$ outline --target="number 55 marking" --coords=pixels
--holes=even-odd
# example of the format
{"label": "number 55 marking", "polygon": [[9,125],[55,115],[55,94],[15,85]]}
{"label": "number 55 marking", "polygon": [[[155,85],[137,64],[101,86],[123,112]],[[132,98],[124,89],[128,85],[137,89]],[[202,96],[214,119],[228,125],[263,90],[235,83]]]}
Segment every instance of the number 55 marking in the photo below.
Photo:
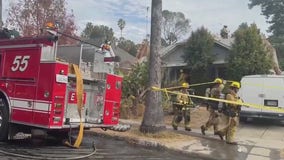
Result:
{"label": "number 55 marking", "polygon": [[22,72],[25,71],[28,65],[28,61],[30,58],[30,56],[26,55],[28,56],[16,56],[13,62],[13,64],[11,68],[11,70],[15,72],[15,71],[19,71],[18,70]]}

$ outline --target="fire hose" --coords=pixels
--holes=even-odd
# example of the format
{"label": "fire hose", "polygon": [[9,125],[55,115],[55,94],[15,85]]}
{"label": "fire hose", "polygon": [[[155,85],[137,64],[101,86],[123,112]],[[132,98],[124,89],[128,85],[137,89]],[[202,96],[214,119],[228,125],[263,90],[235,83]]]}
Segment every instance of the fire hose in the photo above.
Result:
{"label": "fire hose", "polygon": [[68,146],[76,148],[79,148],[82,142],[84,129],[84,125],[82,121],[81,111],[83,106],[83,79],[80,71],[78,66],[74,64],[72,64],[72,67],[75,73],[76,77],[76,85],[77,103],[77,108],[80,119],[80,121],[79,132],[76,140],[73,146],[72,144],[71,144],[67,141],[64,143]]}
{"label": "fire hose", "polygon": [[94,142],[92,146],[93,147],[93,151],[90,153],[86,155],[79,156],[73,157],[51,157],[35,155],[34,156],[32,155],[28,155],[20,154],[11,152],[3,151],[5,150],[0,150],[0,154],[1,153],[8,156],[17,157],[28,159],[37,159],[54,160],[70,160],[85,159],[89,157],[94,155],[96,152],[96,148]]}

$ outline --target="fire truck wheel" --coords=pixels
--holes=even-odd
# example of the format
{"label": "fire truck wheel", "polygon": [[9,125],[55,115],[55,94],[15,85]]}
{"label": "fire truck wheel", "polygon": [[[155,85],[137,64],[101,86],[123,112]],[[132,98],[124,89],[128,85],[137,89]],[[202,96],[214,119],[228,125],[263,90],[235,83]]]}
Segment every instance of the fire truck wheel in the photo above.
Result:
{"label": "fire truck wheel", "polygon": [[9,122],[8,123],[9,117],[9,113],[8,108],[5,102],[6,101],[4,101],[0,99],[1,100],[0,103],[0,141],[6,141],[8,140],[8,136]]}

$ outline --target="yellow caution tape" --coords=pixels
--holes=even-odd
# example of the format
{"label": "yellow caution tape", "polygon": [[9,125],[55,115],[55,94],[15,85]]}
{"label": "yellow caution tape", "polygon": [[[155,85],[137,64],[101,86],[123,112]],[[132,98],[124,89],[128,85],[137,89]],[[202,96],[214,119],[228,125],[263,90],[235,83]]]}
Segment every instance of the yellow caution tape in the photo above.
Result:
{"label": "yellow caution tape", "polygon": [[[203,85],[212,84],[216,82],[204,82],[204,83],[190,84],[189,83],[188,87],[200,86]],[[168,90],[173,90],[177,89],[184,88],[183,86],[173,86],[175,87],[162,88]]]}
{"label": "yellow caution tape", "polygon": [[162,90],[164,91],[168,100],[170,99],[168,93],[167,89]]}
{"label": "yellow caution tape", "polygon": [[[250,86],[260,87],[262,88],[266,88],[280,90],[284,90],[284,87],[278,86],[267,85],[263,84],[253,83],[243,82],[242,85],[246,84]],[[206,85],[216,83],[213,81],[211,82],[206,82],[193,84],[189,84],[189,87],[192,87]],[[183,87],[184,86],[177,86],[173,87],[166,88],[164,89],[170,90],[179,89]],[[223,84],[235,82],[236,81],[228,80],[224,80]]]}
{"label": "yellow caution tape", "polygon": [[[226,103],[239,105],[253,108],[268,110],[278,112],[284,113],[284,108],[278,107],[274,107],[266,106],[255,104],[240,102],[235,101],[231,101],[223,99],[219,99],[215,98],[207,97],[194,95],[181,93],[179,92],[167,91],[167,93],[174,94],[186,95],[190,97],[202,99],[209,100],[217,101]],[[165,90],[157,87],[152,87],[152,90],[157,91],[163,91]]]}
{"label": "yellow caution tape", "polygon": [[[210,82],[206,82],[193,84],[189,84],[189,87],[201,86],[204,85],[213,84],[216,82],[212,81]],[[173,86],[175,87],[162,88],[168,90],[173,90],[183,88],[183,86]],[[228,80],[224,80],[224,84],[228,82],[231,83],[236,81]]]}
{"label": "yellow caution tape", "polygon": [[74,144],[75,145],[71,145],[69,142],[65,142],[67,145],[72,147],[79,148],[82,142],[83,137],[83,133],[84,127],[82,120],[81,112],[83,105],[83,81],[81,73],[77,65],[73,64],[72,66],[74,70],[76,77],[76,85],[77,103],[77,107],[80,119],[80,123],[79,132],[76,140]]}
{"label": "yellow caution tape", "polygon": [[212,84],[216,82],[204,82],[204,83],[190,84],[189,87],[199,86],[203,85]]}

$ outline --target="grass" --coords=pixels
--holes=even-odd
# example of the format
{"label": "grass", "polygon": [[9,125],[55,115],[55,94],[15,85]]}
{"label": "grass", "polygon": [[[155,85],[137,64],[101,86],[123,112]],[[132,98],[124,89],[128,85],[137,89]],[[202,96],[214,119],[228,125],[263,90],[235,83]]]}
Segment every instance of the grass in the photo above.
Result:
{"label": "grass", "polygon": [[140,132],[138,128],[132,128],[134,129],[129,132],[131,132],[135,135],[143,137],[151,138],[160,139],[176,138],[178,136],[183,136],[180,134],[174,133],[170,131],[164,131],[157,133],[153,134],[149,133],[144,133]]}

